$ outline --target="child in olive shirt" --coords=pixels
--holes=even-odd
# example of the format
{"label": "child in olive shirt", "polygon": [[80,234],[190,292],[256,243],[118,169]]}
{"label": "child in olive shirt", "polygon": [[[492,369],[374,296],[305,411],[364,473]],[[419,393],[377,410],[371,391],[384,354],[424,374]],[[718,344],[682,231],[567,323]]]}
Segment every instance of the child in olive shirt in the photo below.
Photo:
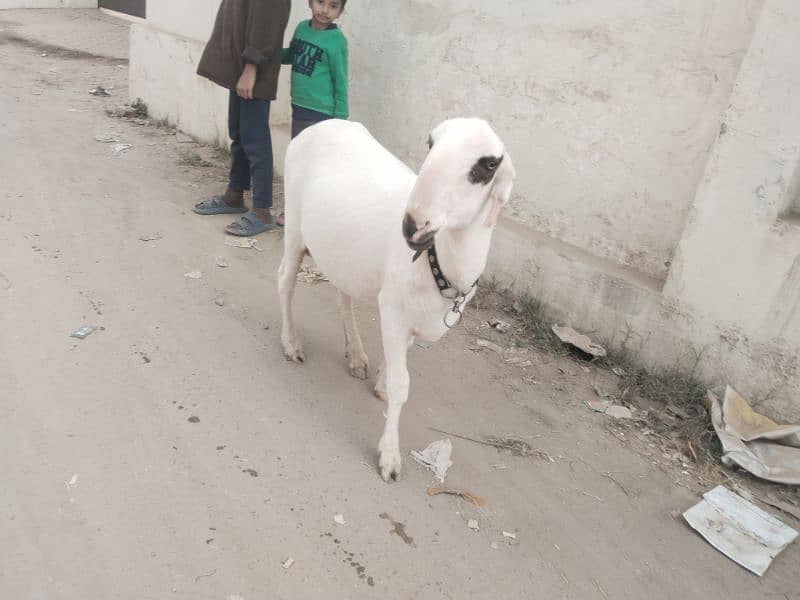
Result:
{"label": "child in olive shirt", "polygon": [[[309,7],[312,11],[312,18],[301,22],[296,28],[289,48],[283,49],[282,64],[292,64],[291,88],[292,106],[292,139],[308,127],[322,121],[333,118],[345,119],[349,116],[348,97],[348,44],[345,36],[334,22],[341,14],[348,0],[309,0]],[[283,225],[283,214],[277,220],[279,225]]]}

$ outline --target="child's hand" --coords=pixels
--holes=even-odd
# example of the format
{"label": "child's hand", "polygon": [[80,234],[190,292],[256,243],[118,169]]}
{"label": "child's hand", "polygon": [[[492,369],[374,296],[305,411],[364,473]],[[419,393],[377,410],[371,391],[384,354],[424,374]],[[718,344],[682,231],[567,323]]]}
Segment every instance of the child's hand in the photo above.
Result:
{"label": "child's hand", "polygon": [[255,65],[251,64],[246,64],[244,69],[236,85],[236,91],[237,95],[246,100],[252,100],[254,88],[257,76],[257,69]]}

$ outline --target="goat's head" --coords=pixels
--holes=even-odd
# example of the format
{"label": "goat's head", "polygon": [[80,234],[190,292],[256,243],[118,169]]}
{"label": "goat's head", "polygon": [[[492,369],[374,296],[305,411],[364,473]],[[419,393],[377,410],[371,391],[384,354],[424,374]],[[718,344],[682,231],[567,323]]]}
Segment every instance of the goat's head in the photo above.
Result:
{"label": "goat's head", "polygon": [[432,247],[437,231],[464,229],[478,223],[489,228],[494,228],[501,210],[510,198],[515,172],[511,159],[502,142],[489,125],[484,120],[460,118],[444,121],[431,132],[428,142],[430,151],[422,166],[408,202],[406,213],[403,223],[403,233],[409,246],[414,250],[422,251]]}

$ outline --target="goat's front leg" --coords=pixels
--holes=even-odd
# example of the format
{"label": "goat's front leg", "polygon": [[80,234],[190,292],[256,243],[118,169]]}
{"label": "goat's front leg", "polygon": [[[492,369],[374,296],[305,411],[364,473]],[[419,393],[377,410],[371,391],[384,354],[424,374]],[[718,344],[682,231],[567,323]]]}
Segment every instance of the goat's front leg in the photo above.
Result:
{"label": "goat's front leg", "polygon": [[348,361],[349,371],[353,377],[364,380],[368,378],[368,358],[363,349],[363,343],[355,320],[352,297],[340,291],[339,292],[339,301],[340,313],[344,324],[345,340],[345,354]]}
{"label": "goat's front leg", "polygon": [[375,386],[373,390],[375,397],[384,402],[388,403],[388,399],[386,391],[386,363],[385,358],[382,364],[378,371],[378,377]]}
{"label": "goat's front leg", "polygon": [[387,413],[385,427],[378,448],[380,453],[379,466],[382,478],[386,481],[398,479],[402,463],[399,442],[399,422],[402,409],[407,400],[409,388],[409,376],[407,368],[407,350],[411,336],[410,329],[406,324],[401,311],[381,304],[381,328],[385,359],[385,385],[387,400]]}
{"label": "goat's front leg", "polygon": [[[384,402],[388,402],[386,387],[386,360],[384,356],[383,362],[378,372],[378,377],[373,392],[376,398]],[[411,349],[411,348],[415,342],[415,336],[409,336],[407,344],[407,350]]]}

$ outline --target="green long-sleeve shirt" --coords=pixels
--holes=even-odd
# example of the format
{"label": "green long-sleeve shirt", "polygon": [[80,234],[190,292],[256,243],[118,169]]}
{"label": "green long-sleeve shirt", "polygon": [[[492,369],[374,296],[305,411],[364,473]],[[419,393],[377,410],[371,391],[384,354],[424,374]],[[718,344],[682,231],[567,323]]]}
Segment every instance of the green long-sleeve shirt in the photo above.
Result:
{"label": "green long-sleeve shirt", "polygon": [[297,25],[290,47],[283,50],[282,59],[283,64],[292,64],[291,89],[292,103],[298,106],[343,119],[349,117],[348,94],[348,48],[347,39],[338,27],[334,26],[325,30],[316,30],[311,27],[309,19]]}

